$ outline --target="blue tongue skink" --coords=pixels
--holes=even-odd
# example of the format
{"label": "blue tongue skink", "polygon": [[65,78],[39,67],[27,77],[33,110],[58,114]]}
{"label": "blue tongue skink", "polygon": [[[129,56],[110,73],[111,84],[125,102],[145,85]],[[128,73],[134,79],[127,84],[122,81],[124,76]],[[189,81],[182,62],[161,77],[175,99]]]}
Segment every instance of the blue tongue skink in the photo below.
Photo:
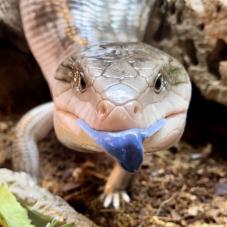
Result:
{"label": "blue tongue skink", "polygon": [[153,125],[146,129],[135,128],[117,132],[112,132],[98,131],[93,129],[83,120],[79,119],[77,122],[81,128],[85,132],[92,138],[107,152],[113,156],[126,171],[131,172],[135,172],[140,166],[143,160],[143,155],[144,151],[143,144],[144,139],[151,136],[157,132],[165,125],[166,121],[164,118],[154,123]]}

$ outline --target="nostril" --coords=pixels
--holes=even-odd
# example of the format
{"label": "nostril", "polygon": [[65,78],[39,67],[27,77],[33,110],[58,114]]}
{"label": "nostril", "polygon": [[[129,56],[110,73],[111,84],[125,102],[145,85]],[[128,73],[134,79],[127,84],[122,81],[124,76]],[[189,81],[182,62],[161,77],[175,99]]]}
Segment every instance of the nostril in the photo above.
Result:
{"label": "nostril", "polygon": [[98,114],[102,116],[106,114],[107,110],[107,108],[105,104],[106,103],[104,103],[100,105],[98,109]]}
{"label": "nostril", "polygon": [[138,107],[140,106],[135,105],[137,106],[134,106],[133,110],[134,114],[137,114],[138,113],[140,108]]}
{"label": "nostril", "polygon": [[102,101],[97,107],[97,114],[100,119],[104,120],[114,108],[114,105],[107,101]]}
{"label": "nostril", "polygon": [[137,117],[141,116],[142,112],[142,108],[141,104],[137,101],[132,101],[128,103],[125,105],[125,107],[126,109],[131,116],[131,117],[135,118],[133,117],[139,118]]}
{"label": "nostril", "polygon": [[105,114],[107,111],[106,105],[102,105],[100,109],[100,114],[105,115]]}

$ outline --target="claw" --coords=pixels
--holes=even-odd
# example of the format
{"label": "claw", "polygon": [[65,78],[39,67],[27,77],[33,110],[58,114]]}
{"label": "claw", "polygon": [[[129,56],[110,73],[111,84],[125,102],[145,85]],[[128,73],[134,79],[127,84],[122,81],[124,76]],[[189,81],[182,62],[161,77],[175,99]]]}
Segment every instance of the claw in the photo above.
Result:
{"label": "claw", "polygon": [[111,194],[113,193],[109,194],[105,197],[103,205],[105,208],[109,207],[112,201],[113,194]]}
{"label": "claw", "polygon": [[127,193],[123,191],[121,194],[123,200],[127,203],[131,202],[130,201],[130,198],[128,194]]}
{"label": "claw", "polygon": [[128,203],[130,202],[130,198],[128,194],[124,191],[118,191],[120,192],[116,192],[105,195],[101,195],[101,199],[103,200],[103,205],[106,209],[107,208],[112,204],[115,209],[119,209],[120,208],[121,200],[124,202]]}
{"label": "claw", "polygon": [[117,193],[114,193],[113,200],[113,205],[115,209],[119,209],[120,205],[120,197],[119,193],[115,192]]}

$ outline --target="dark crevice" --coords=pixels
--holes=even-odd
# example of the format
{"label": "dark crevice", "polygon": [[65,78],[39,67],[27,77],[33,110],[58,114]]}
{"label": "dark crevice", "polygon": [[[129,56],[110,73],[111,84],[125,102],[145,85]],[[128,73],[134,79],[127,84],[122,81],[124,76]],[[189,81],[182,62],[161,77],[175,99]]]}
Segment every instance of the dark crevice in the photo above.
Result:
{"label": "dark crevice", "polygon": [[203,97],[201,95],[200,91],[193,85],[192,93],[192,97],[188,114],[186,127],[183,139],[195,146],[199,146],[207,144],[208,142],[212,144],[215,150],[219,150],[220,153],[225,153],[227,159],[226,149],[227,151],[227,144],[223,141],[226,141],[227,129],[227,123],[226,119],[227,113],[227,108],[222,105],[212,101],[208,101]]}
{"label": "dark crevice", "polygon": [[178,25],[183,23],[184,21],[184,16],[185,8],[186,6],[184,1],[175,1],[176,13],[175,12],[176,16],[176,22]]}
{"label": "dark crevice", "polygon": [[0,44],[1,46],[7,43],[7,45],[9,45],[14,48],[20,51],[25,53],[29,53],[29,48],[26,41],[23,33],[18,33],[13,30],[9,27],[4,24],[3,25],[0,21]]}
{"label": "dark crevice", "polygon": [[194,46],[194,41],[191,39],[186,39],[184,43],[184,47],[185,51],[190,59],[190,60],[193,65],[197,65],[198,63],[198,61],[196,51],[195,44]]}
{"label": "dark crevice", "polygon": [[170,5],[170,12],[172,15],[176,13],[176,8],[174,3],[173,3],[171,4]]}
{"label": "dark crevice", "polygon": [[215,75],[219,78],[220,78],[219,67],[219,65],[220,61],[227,60],[227,45],[224,40],[220,39],[218,39],[216,43],[216,45],[211,53],[208,54],[207,59],[207,63],[209,72],[210,72]]}
{"label": "dark crevice", "polygon": [[200,31],[203,31],[204,29],[204,24],[202,23],[197,26]]}
{"label": "dark crevice", "polygon": [[186,70],[188,70],[189,66],[188,62],[184,59],[183,58],[182,63]]}
{"label": "dark crevice", "polygon": [[167,19],[168,18],[167,15],[172,9],[174,12],[174,8],[171,8],[171,5],[173,4],[169,4],[165,1],[158,1],[157,9],[158,7],[159,9],[159,14],[160,20],[159,25],[157,29],[153,34],[153,35],[152,39],[156,41],[157,42],[159,42],[166,38],[171,39],[172,35],[171,25],[170,24]]}
{"label": "dark crevice", "polygon": [[0,104],[0,114],[18,114],[24,112],[33,107],[39,104],[50,100],[50,95],[48,87],[46,82],[40,70],[38,65],[30,53],[25,53],[11,45],[11,43],[4,39],[0,39]]}
{"label": "dark crevice", "polygon": [[158,42],[162,41],[162,40],[167,38],[171,39],[172,35],[171,26],[168,21],[165,20],[166,16],[163,16],[161,20],[160,20],[161,22],[158,29],[154,34],[153,39]]}
{"label": "dark crevice", "polygon": [[182,11],[178,11],[176,15],[176,18],[177,24],[181,24],[183,20],[182,17],[183,19]]}
{"label": "dark crevice", "polygon": [[216,12],[219,13],[222,9],[222,5],[218,3],[216,6]]}

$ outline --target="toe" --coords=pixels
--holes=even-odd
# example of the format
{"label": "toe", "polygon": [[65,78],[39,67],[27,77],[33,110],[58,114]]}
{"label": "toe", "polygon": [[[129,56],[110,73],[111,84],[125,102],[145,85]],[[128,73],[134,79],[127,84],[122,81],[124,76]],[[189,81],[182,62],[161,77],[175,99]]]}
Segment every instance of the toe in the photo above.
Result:
{"label": "toe", "polygon": [[130,198],[128,194],[127,194],[124,190],[121,194],[123,200],[128,203],[130,202]]}
{"label": "toe", "polygon": [[113,205],[115,209],[119,209],[120,205],[120,197],[119,192],[115,192],[117,193],[114,193],[113,198]]}
{"label": "toe", "polygon": [[109,194],[105,197],[103,205],[105,208],[109,207],[112,202],[113,194],[111,194],[113,193]]}
{"label": "toe", "polygon": [[104,208],[107,208],[111,206],[112,205],[115,209],[119,209],[122,203],[127,202],[125,203],[129,203],[130,202],[130,198],[128,194],[124,191],[118,191],[116,192],[115,192],[107,194],[102,194],[100,198],[101,198],[102,201],[103,199],[103,204]]}

